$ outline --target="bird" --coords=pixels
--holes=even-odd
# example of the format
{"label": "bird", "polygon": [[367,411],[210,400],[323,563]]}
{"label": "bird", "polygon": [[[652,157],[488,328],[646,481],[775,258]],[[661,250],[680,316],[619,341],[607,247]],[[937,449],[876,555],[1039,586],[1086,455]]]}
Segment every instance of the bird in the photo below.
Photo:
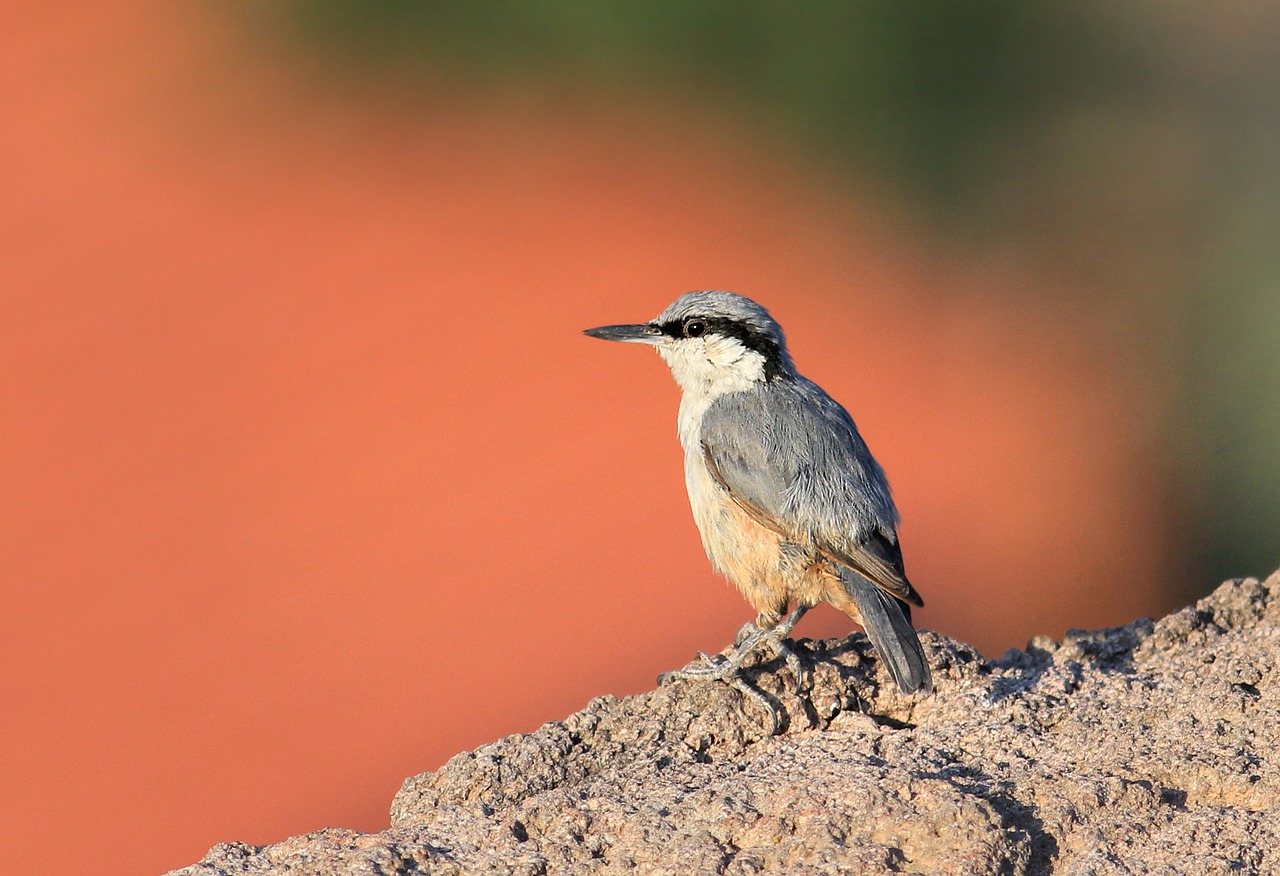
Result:
{"label": "bird", "polygon": [[[661,684],[682,680],[720,680],[742,685],[741,672],[751,655],[766,646],[787,660],[800,687],[803,683],[800,661],[786,639],[806,611],[825,600],[862,626],[897,687],[905,694],[933,692],[932,675],[909,611],[924,602],[906,576],[897,530],[900,519],[886,477],[845,408],[795,368],[781,326],[763,306],[730,291],[706,290],[684,293],[648,323],[598,326],[583,332],[593,338],[653,346],[668,366],[682,393],[677,420],[690,506],[705,550],[714,568],[734,585],[757,614],[737,635],[733,652],[718,661],[703,654],[690,666],[660,675]],[[773,711],[748,685],[742,689]]]}

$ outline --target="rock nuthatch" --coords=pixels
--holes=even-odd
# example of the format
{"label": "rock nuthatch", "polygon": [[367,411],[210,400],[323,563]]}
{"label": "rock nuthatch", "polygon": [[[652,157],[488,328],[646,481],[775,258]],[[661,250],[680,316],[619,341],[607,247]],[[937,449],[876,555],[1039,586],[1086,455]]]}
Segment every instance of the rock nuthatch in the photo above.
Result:
{"label": "rock nuthatch", "polygon": [[801,684],[800,660],[785,640],[804,613],[824,599],[862,625],[895,682],[904,693],[932,691],[931,672],[910,618],[910,606],[924,604],[906,576],[896,530],[899,519],[884,472],[871,454],[848,413],[823,390],[795,370],[780,326],[763,307],[744,297],[726,291],[698,291],[681,296],[648,324],[602,326],[584,331],[593,338],[653,345],[668,365],[682,392],[678,421],[689,499],[705,549],[715,569],[732,581],[757,613],[755,623],[742,628],[733,654],[717,663],[706,657],[659,680],[698,679],[733,681],[772,711],[758,693],[742,685],[739,672],[748,656],[763,644],[784,656]]}

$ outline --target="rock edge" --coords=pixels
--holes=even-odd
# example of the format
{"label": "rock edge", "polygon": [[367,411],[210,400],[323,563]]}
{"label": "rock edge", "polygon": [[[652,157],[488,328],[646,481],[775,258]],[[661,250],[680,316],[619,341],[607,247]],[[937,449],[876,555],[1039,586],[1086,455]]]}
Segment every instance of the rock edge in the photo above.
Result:
{"label": "rock edge", "polygon": [[1280,572],[1268,578],[1229,581],[1195,605],[1163,618],[1092,632],[1070,631],[1060,643],[1041,637],[993,662],[962,643],[929,632],[922,636],[935,674],[936,693],[922,698],[901,696],[878,665],[864,636],[801,643],[810,683],[802,695],[779,660],[754,668],[753,679],[790,717],[781,735],[769,736],[770,718],[726,684],[679,683],[622,699],[600,696],[570,718],[457,755],[437,771],[408,779],[392,803],[391,828],[375,835],[331,828],[262,847],[226,842],[174,876],[247,876],[356,874],[763,873],[821,874],[1280,873],[1280,677]]}

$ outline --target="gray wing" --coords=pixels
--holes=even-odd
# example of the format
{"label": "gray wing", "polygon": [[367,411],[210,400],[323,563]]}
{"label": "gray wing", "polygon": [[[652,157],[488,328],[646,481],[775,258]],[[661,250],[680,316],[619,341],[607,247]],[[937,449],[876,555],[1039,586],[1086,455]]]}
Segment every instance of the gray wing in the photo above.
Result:
{"label": "gray wing", "polygon": [[769,384],[718,398],[704,415],[701,426],[702,450],[711,474],[745,510],[765,526],[853,570],[900,599],[918,605],[923,603],[906,578],[896,535],[897,514],[884,473],[870,453],[847,412],[815,384],[802,378],[795,382]]}

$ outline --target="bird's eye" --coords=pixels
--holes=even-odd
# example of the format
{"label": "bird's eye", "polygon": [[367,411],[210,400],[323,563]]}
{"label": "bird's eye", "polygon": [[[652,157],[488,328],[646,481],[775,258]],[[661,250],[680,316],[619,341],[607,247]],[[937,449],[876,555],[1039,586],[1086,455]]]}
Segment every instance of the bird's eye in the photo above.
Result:
{"label": "bird's eye", "polygon": [[706,330],[706,322],[700,319],[690,319],[684,325],[684,333],[686,337],[694,338],[702,336]]}

